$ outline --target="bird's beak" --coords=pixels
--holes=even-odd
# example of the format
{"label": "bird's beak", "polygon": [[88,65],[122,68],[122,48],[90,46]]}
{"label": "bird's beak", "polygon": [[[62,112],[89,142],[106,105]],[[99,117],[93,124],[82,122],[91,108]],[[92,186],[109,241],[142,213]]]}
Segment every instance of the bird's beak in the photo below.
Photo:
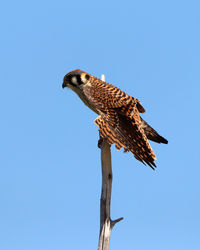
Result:
{"label": "bird's beak", "polygon": [[66,86],[68,85],[64,82],[63,81],[62,88],[68,87]]}

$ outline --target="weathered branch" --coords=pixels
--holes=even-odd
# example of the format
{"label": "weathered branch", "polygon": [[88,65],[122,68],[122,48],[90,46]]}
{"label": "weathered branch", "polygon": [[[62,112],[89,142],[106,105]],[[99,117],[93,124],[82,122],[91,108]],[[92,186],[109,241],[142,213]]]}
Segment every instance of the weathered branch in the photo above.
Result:
{"label": "weathered branch", "polygon": [[[98,250],[107,250],[109,249],[110,237],[112,229],[116,223],[122,220],[124,218],[120,218],[113,221],[110,218],[110,208],[111,198],[112,184],[112,180],[113,176],[112,175],[111,154],[110,146],[106,140],[100,137],[98,144],[98,146],[101,150],[101,156],[102,178],[102,188],[101,192],[100,209],[100,228],[99,241]],[[103,75],[101,80],[105,81],[105,77]]]}

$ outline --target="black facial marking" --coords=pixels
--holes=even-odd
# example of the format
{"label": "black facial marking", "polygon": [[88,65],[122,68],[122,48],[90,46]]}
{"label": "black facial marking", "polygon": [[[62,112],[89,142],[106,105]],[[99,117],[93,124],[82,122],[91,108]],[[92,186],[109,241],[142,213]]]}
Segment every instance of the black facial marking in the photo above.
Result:
{"label": "black facial marking", "polygon": [[80,75],[75,76],[77,77],[77,81],[79,85],[83,84],[82,80],[81,79]]}
{"label": "black facial marking", "polygon": [[71,76],[70,77],[70,84],[75,87],[77,86],[77,85],[73,83],[72,78],[75,77],[77,81],[78,85],[84,84],[83,83],[81,80],[81,79],[80,75],[73,75]]}

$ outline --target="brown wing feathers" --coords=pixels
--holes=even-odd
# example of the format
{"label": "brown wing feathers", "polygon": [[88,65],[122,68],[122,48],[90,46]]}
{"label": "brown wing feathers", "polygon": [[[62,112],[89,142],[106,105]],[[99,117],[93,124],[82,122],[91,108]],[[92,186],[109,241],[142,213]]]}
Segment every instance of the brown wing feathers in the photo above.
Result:
{"label": "brown wing feathers", "polygon": [[100,135],[102,138],[106,138],[108,140],[109,144],[115,144],[115,145],[118,150],[120,150],[123,146],[116,136],[114,132],[114,131],[111,130],[108,125],[105,121],[100,115],[94,122],[99,126],[99,129]]}
{"label": "brown wing feathers", "polygon": [[105,120],[100,116],[94,121],[99,127],[100,134],[102,137],[107,139],[110,144],[115,144],[117,149],[124,148],[126,152],[131,151],[134,155],[136,159],[142,162],[148,164],[152,168],[156,167],[154,162],[155,156],[142,130],[138,126],[136,121],[132,117],[132,121],[129,117],[127,117],[114,110],[106,116]]}
{"label": "brown wing feathers", "polygon": [[143,130],[138,124],[137,116],[131,118],[122,114],[121,115],[119,112],[115,115],[118,117],[118,123],[114,130],[117,137],[120,141],[125,149],[132,152],[136,158],[137,159],[144,163],[148,164],[152,168],[156,167],[155,163],[154,162],[155,156],[147,139],[145,135]]}
{"label": "brown wing feathers", "polygon": [[[158,134],[153,133],[140,117],[139,112],[144,114],[145,110],[138,100],[128,95],[116,87],[110,84],[104,82],[94,77],[92,77],[90,84],[86,87],[84,91],[88,98],[100,111],[100,116],[94,121],[99,127],[100,134],[103,138],[107,138],[108,142],[111,144],[115,144],[117,149],[124,148],[126,152],[131,151],[134,155],[136,159],[140,161],[149,165],[153,170],[156,166],[154,160],[156,159],[155,155],[147,139],[147,137],[153,138],[152,134],[158,138]],[[161,142],[165,142],[160,137]]]}

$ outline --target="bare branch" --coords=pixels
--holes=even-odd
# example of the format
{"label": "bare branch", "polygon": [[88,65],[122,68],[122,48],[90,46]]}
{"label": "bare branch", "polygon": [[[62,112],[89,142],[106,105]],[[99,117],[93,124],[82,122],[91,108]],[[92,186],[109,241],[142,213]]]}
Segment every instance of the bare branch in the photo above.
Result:
{"label": "bare branch", "polygon": [[[122,220],[123,219],[122,217],[113,221],[110,218],[110,205],[111,201],[112,181],[113,175],[112,175],[111,154],[110,146],[107,141],[106,139],[100,137],[99,141],[98,142],[98,146],[101,150],[101,156],[102,178],[102,188],[101,192],[100,209],[100,228],[99,241],[98,250],[109,250],[110,237],[112,229],[116,223]],[[102,80],[105,81],[105,77],[106,76],[102,75]]]}

